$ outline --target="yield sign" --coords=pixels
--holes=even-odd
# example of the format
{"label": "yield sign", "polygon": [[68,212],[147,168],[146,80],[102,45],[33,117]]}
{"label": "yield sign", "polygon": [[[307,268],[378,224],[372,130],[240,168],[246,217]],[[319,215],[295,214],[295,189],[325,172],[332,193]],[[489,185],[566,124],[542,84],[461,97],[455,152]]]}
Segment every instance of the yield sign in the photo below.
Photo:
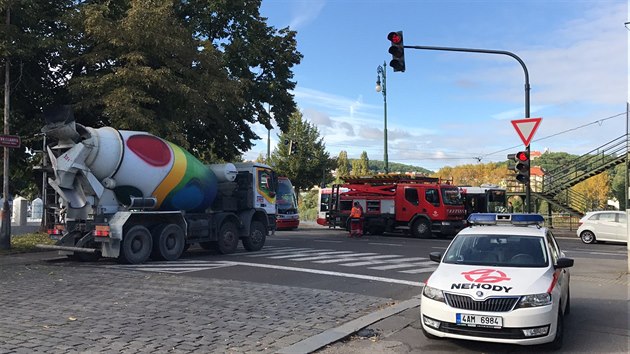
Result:
{"label": "yield sign", "polygon": [[517,120],[512,120],[511,122],[525,146],[525,147],[529,146],[530,142],[534,135],[537,129],[541,122],[542,118],[527,118],[523,119]]}

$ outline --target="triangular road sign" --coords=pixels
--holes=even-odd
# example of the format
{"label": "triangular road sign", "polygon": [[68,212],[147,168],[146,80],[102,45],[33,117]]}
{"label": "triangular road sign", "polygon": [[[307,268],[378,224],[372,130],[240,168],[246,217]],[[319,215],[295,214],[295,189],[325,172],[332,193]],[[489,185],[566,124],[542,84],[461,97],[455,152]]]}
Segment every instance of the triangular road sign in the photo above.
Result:
{"label": "triangular road sign", "polygon": [[530,142],[534,135],[537,129],[541,122],[542,118],[526,118],[524,119],[516,120],[512,120],[511,122],[519,136],[524,143],[525,147],[529,146]]}

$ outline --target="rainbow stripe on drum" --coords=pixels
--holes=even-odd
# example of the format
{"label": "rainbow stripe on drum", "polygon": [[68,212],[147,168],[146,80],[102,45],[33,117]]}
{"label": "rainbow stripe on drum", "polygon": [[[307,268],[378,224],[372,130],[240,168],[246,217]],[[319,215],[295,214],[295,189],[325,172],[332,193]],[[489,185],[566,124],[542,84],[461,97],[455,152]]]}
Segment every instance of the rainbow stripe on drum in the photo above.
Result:
{"label": "rainbow stripe on drum", "polygon": [[151,135],[133,135],[127,139],[126,144],[129,150],[149,165],[155,167],[166,166],[172,162],[172,167],[157,186],[152,194],[157,200],[157,210],[183,210],[193,212],[201,212],[208,208],[215,199],[217,191],[217,179],[213,172],[204,166],[201,162],[179,146]]}

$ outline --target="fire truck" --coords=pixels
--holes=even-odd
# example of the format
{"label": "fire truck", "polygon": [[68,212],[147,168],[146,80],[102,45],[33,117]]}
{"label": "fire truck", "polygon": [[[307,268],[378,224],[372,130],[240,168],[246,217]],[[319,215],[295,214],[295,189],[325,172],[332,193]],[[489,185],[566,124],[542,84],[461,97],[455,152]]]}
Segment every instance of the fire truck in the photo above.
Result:
{"label": "fire truck", "polygon": [[442,182],[439,178],[423,177],[414,177],[403,175],[384,175],[382,176],[355,176],[342,178],[346,183],[333,185],[328,202],[326,217],[326,225],[333,227],[348,228],[348,219],[353,203],[357,200],[364,210],[364,230],[371,234],[379,234],[401,230],[410,233],[415,237],[427,238],[433,235],[444,236],[453,235],[465,227],[465,210],[458,187],[446,182]]}

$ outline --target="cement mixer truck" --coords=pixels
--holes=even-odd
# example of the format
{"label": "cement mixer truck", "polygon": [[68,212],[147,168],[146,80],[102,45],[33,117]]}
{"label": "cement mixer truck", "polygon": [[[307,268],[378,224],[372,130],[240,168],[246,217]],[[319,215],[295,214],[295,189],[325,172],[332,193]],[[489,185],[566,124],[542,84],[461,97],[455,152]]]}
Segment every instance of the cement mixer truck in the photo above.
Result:
{"label": "cement mixer truck", "polygon": [[256,251],[262,248],[270,231],[275,230],[277,177],[269,166],[256,163],[236,163],[205,165],[181,147],[146,132],[118,130],[111,127],[91,128],[76,123],[70,111],[49,116],[42,132],[54,142],[46,148],[55,175],[47,180],[58,196],[57,223],[47,232],[57,242],[53,245],[38,245],[42,248],[55,249],[71,258],[86,261],[95,260],[101,257],[116,258],[121,262],[134,264],[143,263],[149,259],[174,261],[193,243],[207,249],[212,248],[223,254],[234,253],[240,240],[247,251]]}

